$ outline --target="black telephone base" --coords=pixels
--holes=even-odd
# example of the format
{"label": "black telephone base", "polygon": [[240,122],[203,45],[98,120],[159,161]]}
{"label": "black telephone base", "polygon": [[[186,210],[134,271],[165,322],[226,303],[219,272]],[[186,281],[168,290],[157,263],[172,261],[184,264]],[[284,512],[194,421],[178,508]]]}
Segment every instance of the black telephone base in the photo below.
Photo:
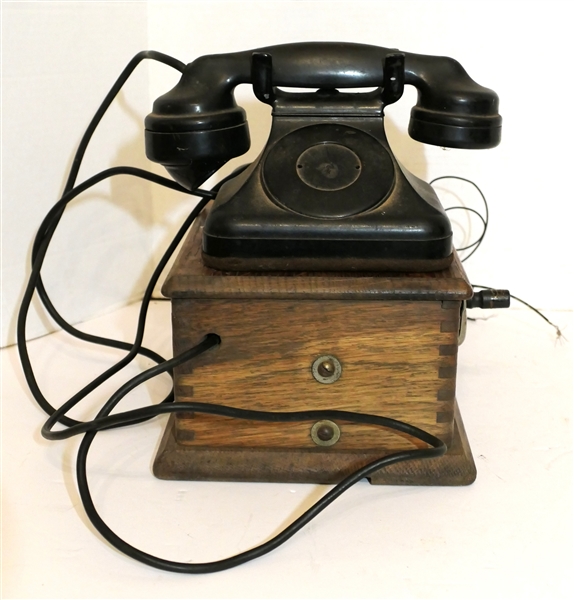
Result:
{"label": "black telephone base", "polygon": [[[315,115],[311,126],[307,117],[282,113],[276,108],[269,141],[261,156],[247,169],[225,184],[218,193],[203,230],[203,257],[206,265],[222,270],[391,271],[432,271],[447,268],[452,260],[452,230],[448,219],[433,189],[401,166],[391,152],[384,131],[381,106],[374,117],[360,112],[353,118],[329,115]],[[325,103],[326,92],[321,97]]]}
{"label": "black telephone base", "polygon": [[339,257],[317,258],[304,257],[284,258],[279,257],[275,258],[265,257],[254,258],[244,257],[228,257],[222,258],[208,255],[203,251],[202,260],[205,265],[214,269],[226,271],[340,271],[383,272],[387,271],[398,272],[427,272],[440,271],[448,268],[452,262],[454,255],[450,255],[445,258],[436,259],[416,260],[373,258],[361,258]]}

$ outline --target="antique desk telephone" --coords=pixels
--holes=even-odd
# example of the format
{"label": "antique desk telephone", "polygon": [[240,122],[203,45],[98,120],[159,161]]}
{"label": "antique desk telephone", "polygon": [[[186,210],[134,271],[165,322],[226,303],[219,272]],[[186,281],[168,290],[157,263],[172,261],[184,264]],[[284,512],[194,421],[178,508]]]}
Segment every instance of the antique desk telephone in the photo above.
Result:
{"label": "antique desk telephone", "polygon": [[[183,572],[205,572],[228,568],[269,551],[292,535],[353,483],[367,476],[372,483],[461,485],[473,482],[476,472],[455,400],[457,347],[464,335],[465,305],[504,306],[505,297],[475,296],[453,249],[451,225],[433,189],[399,164],[387,143],[383,123],[384,108],[400,99],[405,84],[416,86],[419,98],[410,115],[409,134],[418,141],[446,147],[477,149],[494,147],[500,142],[501,120],[496,93],[477,85],[455,60],[350,43],[297,43],[229,54],[204,56],[185,66],[158,53],[143,53],[140,58],[157,58],[183,71],[180,82],[156,101],[144,124],[147,158],[164,165],[178,185],[204,198],[186,223],[196,221],[162,290],[172,301],[174,359],[159,364],[113,397],[94,421],[80,426],[56,410],[42,432],[55,440],[52,426],[58,421],[86,435],[80,451],[78,473],[81,494],[91,520],[106,539],[131,556],[159,568]],[[270,542],[233,558],[200,566],[154,558],[124,543],[103,524],[90,500],[85,470],[85,456],[96,431],[141,420],[162,413],[173,412],[154,464],[154,473],[161,478],[339,483],[323,500]],[[210,194],[198,188],[230,159],[246,153],[250,144],[245,112],[234,102],[234,87],[251,82],[257,99],[272,106],[273,121],[268,143],[256,161],[232,174]],[[108,416],[125,393],[154,374],[174,368],[174,395],[159,406]],[[74,196],[72,189],[43,225],[35,246],[35,267],[28,292],[43,291],[39,274],[44,251],[66,203]],[[132,345],[116,346],[145,354],[140,338]],[[284,91],[278,86],[317,89],[298,93]],[[376,87],[372,92],[345,92],[344,88]]]}

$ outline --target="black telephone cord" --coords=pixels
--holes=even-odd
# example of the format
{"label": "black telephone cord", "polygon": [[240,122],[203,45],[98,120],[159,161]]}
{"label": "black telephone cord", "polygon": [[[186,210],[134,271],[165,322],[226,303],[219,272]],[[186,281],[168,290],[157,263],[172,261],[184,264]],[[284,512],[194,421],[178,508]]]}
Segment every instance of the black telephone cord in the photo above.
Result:
{"label": "black telephone cord", "polygon": [[[183,73],[186,64],[172,57],[156,51],[142,51],[135,55],[126,66],[111,88],[89,123],[76,151],[64,189],[62,199],[73,189],[86,151],[93,134],[107,110],[123,86],[137,66],[145,59],[150,59],[167,65]],[[121,341],[85,333],[75,328],[61,316],[51,301],[44,286],[41,276],[37,276],[36,291],[41,302],[57,325],[72,336],[87,342],[128,351],[132,350],[132,345]],[[33,244],[31,260],[32,269],[37,259],[40,245],[46,237],[51,237],[60,220],[66,204],[61,206],[57,217],[50,224],[51,231],[46,229],[47,223],[46,218],[40,227]],[[147,357],[156,362],[161,362],[165,360],[160,355],[140,345],[136,353]],[[150,174],[148,180],[160,183],[160,181],[168,187],[187,193],[191,193],[180,186],[173,186],[173,181]],[[52,408],[44,398],[40,404],[45,411],[51,414]],[[62,424],[69,425],[76,423],[73,419],[64,416]],[[33,384],[37,397],[42,395],[34,379]]]}
{"label": "black telephone cord", "polygon": [[[42,429],[42,435],[49,440],[65,439],[78,434],[85,433],[78,452],[76,468],[79,493],[88,517],[100,534],[111,544],[123,553],[149,566],[168,571],[192,574],[210,573],[232,568],[270,552],[285,542],[352,485],[380,469],[402,461],[436,457],[446,453],[446,446],[440,439],[414,426],[391,419],[374,415],[335,410],[303,411],[288,413],[254,411],[203,403],[172,403],[173,391],[161,404],[110,415],[110,413],[129,392],[152,377],[167,372],[219,344],[219,336],[210,333],[201,343],[176,357],[165,361],[133,378],[119,389],[106,403],[94,420],[83,423],[75,421],[66,429],[54,432],[51,428],[58,422],[64,424],[65,414],[83,398],[135,357],[141,344],[147,311],[155,283],[185,233],[213,194],[201,191],[203,199],[187,218],[155,269],[142,301],[136,339],[128,355],[86,386],[58,409],[51,407],[38,388],[28,356],[25,337],[25,324],[30,304],[51,239],[61,215],[61,210],[84,190],[107,177],[120,174],[131,174],[175,188],[172,181],[158,181],[157,176],[128,167],[117,167],[95,176],[66,194],[47,215],[42,224],[43,234],[21,307],[18,322],[18,346],[26,379],[38,404],[50,415]],[[87,476],[87,455],[98,431],[140,423],[157,415],[183,411],[191,411],[265,422],[290,422],[306,420],[337,419],[380,426],[405,433],[427,444],[431,447],[394,453],[373,461],[355,472],[334,487],[322,498],[280,533],[265,543],[230,558],[204,563],[185,563],[167,560],[146,553],[127,543],[110,529],[100,517],[91,498]]]}
{"label": "black telephone cord", "polygon": [[[115,167],[92,177],[67,193],[56,203],[43,220],[36,238],[38,242],[31,274],[24,293],[17,320],[17,342],[21,361],[27,382],[36,401],[47,414],[52,415],[56,412],[41,392],[33,372],[26,345],[26,321],[32,298],[40,280],[40,273],[49,245],[66,205],[81,193],[102,180],[115,175],[126,174],[149,180],[179,191],[189,192],[173,181],[145,171],[131,167]],[[127,355],[78,392],[58,410],[59,422],[67,426],[76,425],[77,421],[64,415],[81,400],[134,359],[141,351],[146,317],[153,289],[164,267],[196,217],[208,201],[214,196],[211,192],[195,192],[205,196],[187,218],[154,271],[145,291],[140,310],[134,344],[124,344],[121,348],[129,350]],[[117,341],[99,337],[99,341],[87,340],[100,345],[118,347]],[[164,358],[147,350],[146,355],[157,362],[164,362]],[[163,401],[170,401],[171,395]]]}
{"label": "black telephone cord", "polygon": [[[231,568],[267,553],[286,541],[353,484],[377,470],[401,461],[440,456],[446,452],[446,447],[441,440],[413,426],[383,417],[338,411],[302,411],[294,413],[269,413],[201,403],[173,403],[173,389],[160,404],[112,415],[110,413],[127,393],[152,377],[165,372],[172,374],[174,367],[191,359],[219,344],[219,336],[210,333],[196,346],[169,361],[142,346],[146,317],[153,290],[162,271],[190,226],[224,180],[210,192],[202,190],[188,191],[172,181],[134,167],[116,167],[102,172],[74,187],[84,154],[95,129],[121,87],[138,64],[145,58],[152,58],[182,71],[184,64],[158,52],[142,52],[132,59],[111,89],[86,130],[75,156],[62,197],[43,220],[33,244],[31,273],[19,311],[17,328],[18,348],[25,377],[34,398],[49,417],[42,429],[42,435],[50,440],[62,439],[84,433],[77,459],[78,489],[88,517],[103,537],[115,547],[138,561],[160,569],[183,573],[207,573]],[[101,519],[91,499],[86,469],[88,451],[98,431],[140,423],[157,415],[188,410],[251,420],[281,422],[331,418],[376,425],[400,431],[428,444],[430,448],[398,452],[379,459],[361,468],[334,487],[319,501],[279,534],[261,545],[231,558],[208,563],[190,564],[165,560],[145,553],[119,538]],[[57,311],[46,292],[41,277],[41,269],[52,238],[67,205],[81,193],[102,180],[117,175],[136,176],[184,193],[203,197],[181,226],[153,273],[142,299],[135,338],[132,344],[84,333],[71,326]],[[73,336],[91,343],[127,350],[127,355],[95,379],[56,410],[43,395],[37,383],[27,349],[26,322],[34,292],[38,292],[40,300],[56,323]],[[69,410],[138,355],[142,354],[159,363],[124,384],[106,403],[93,420],[83,423],[65,416]],[[59,431],[51,430],[58,422],[67,428]]]}

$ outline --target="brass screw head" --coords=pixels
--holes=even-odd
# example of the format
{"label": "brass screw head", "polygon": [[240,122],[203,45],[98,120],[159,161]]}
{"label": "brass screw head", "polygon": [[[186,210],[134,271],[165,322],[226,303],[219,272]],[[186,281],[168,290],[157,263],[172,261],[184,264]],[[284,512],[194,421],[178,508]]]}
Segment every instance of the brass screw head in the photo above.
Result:
{"label": "brass screw head", "polygon": [[320,375],[324,377],[330,377],[335,371],[335,365],[332,359],[328,359],[323,361],[318,365],[317,369]]}
{"label": "brass screw head", "polygon": [[317,358],[313,363],[311,369],[314,378],[319,382],[325,384],[333,383],[339,379],[342,373],[342,368],[341,364],[337,358],[331,355],[325,355]]}
{"label": "brass screw head", "polygon": [[329,420],[324,420],[315,423],[311,430],[311,438],[314,443],[319,446],[332,446],[339,441],[341,432],[337,424]]}

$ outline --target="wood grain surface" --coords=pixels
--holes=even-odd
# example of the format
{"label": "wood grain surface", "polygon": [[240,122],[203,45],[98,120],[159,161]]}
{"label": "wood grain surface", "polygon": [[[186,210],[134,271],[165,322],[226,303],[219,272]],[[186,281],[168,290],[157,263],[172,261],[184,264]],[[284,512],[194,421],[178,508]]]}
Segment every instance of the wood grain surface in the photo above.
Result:
{"label": "wood grain surface", "polygon": [[[215,332],[222,338],[222,345],[194,361],[193,371],[185,365],[176,371],[176,399],[226,404],[234,407],[273,411],[336,409],[383,415],[417,425],[448,441],[452,435],[459,309],[456,302],[446,307],[440,302],[409,302],[317,300],[173,300],[174,352],[179,353],[196,344],[206,333]],[[176,422],[176,438],[179,443],[203,446],[293,448],[315,446],[310,436],[311,422],[296,424],[266,424],[202,415],[181,415]],[[391,449],[406,447],[404,438],[373,426],[339,423],[341,430],[340,442],[328,448],[330,452],[386,446]],[[323,355],[334,355],[342,364],[342,376],[334,384],[323,384],[316,381],[310,368],[314,360]]]}

